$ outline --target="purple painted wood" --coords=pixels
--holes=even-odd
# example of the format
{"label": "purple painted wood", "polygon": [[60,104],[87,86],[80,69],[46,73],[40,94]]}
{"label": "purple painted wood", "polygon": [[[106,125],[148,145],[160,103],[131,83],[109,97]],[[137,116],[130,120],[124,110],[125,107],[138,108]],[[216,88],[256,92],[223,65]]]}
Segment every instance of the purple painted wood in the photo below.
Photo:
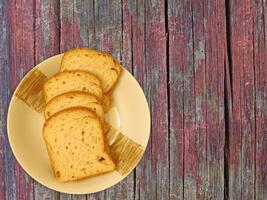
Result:
{"label": "purple painted wood", "polygon": [[8,35],[9,35],[8,12],[8,4],[4,1],[0,1],[0,50],[0,97],[1,95],[0,102],[0,199],[11,198],[15,199],[15,189],[14,185],[15,179],[15,175],[13,172],[14,167],[12,154],[9,146],[7,137],[6,133],[6,116],[10,94],[9,69],[9,43],[8,45],[9,40]]}
{"label": "purple painted wood", "polygon": [[[144,1],[136,0],[138,1],[125,1],[123,12],[123,48],[122,57],[124,65],[128,70],[132,71],[135,77],[139,74],[145,73],[145,32],[144,34],[145,28],[145,5]],[[144,157],[141,159],[140,163],[135,170],[134,174],[134,178],[133,199],[140,199],[145,197],[141,194],[142,190],[148,191],[152,184],[144,184],[141,177],[143,177],[146,172],[149,168],[145,168],[146,164],[146,160],[149,150],[147,150]],[[138,79],[139,83],[144,87],[145,83],[144,76],[139,75]],[[143,186],[146,185],[147,189]]]}
{"label": "purple painted wood", "polygon": [[[35,65],[41,62],[45,59],[59,53],[59,27],[58,23],[59,11],[58,4],[56,0],[51,1],[49,0],[37,0],[35,3],[35,15],[36,17],[34,22],[35,28]],[[54,200],[58,199],[59,193],[49,189],[35,181],[34,184],[34,199],[45,199]]]}
{"label": "purple painted wood", "polygon": [[[224,4],[212,1],[208,2],[204,1],[185,1],[175,3],[171,1],[168,5],[169,26],[169,56],[170,98],[170,149],[174,150],[170,155],[171,166],[180,166],[178,167],[171,167],[170,172],[171,183],[170,194],[170,199],[210,199],[224,199],[224,154],[223,150],[224,146],[224,71],[226,47],[225,14],[224,16],[225,9]],[[213,49],[213,46],[219,47]],[[182,156],[180,152],[184,152]]]}
{"label": "purple painted wood", "polygon": [[[10,88],[12,92],[23,77],[34,65],[34,1],[9,1],[8,11],[9,15],[9,59],[10,81],[11,85]],[[17,199],[25,200],[33,199],[33,181],[31,177],[27,174],[15,160],[14,158],[9,159],[9,164],[14,163],[9,170],[13,173],[15,173],[15,182],[11,183],[15,185],[15,196],[11,195]]]}
{"label": "purple painted wood", "polygon": [[[113,55],[117,60],[122,61],[122,63],[126,68],[130,69],[131,65],[131,57],[125,58],[127,52],[132,50],[129,48],[122,49],[126,46],[122,46],[130,37],[127,38],[127,34],[131,34],[127,31],[127,27],[123,27],[122,18],[127,21],[127,18],[124,18],[128,10],[124,10],[124,9],[119,1],[113,0],[115,1],[95,1],[94,8],[94,15],[95,24],[94,29],[95,33],[94,47],[105,51]],[[134,185],[134,178],[132,173],[127,178],[113,187],[108,189],[105,193],[105,199],[133,199],[134,191],[133,193]],[[125,62],[129,62],[130,66],[127,65]],[[124,5],[127,5],[126,1]],[[124,16],[121,15],[124,13]]]}
{"label": "purple painted wood", "polygon": [[133,34],[133,44],[134,74],[137,79],[143,88],[149,103],[152,116],[152,120],[151,135],[149,143],[143,159],[141,163],[137,168],[136,179],[138,185],[136,185],[136,193],[138,199],[169,199],[169,151],[168,147],[169,143],[168,134],[168,122],[167,91],[167,56],[166,51],[167,47],[166,40],[165,21],[166,23],[164,1],[138,1],[137,6],[137,14],[138,16]]}
{"label": "purple painted wood", "polygon": [[224,68],[227,64],[226,55],[226,44],[225,13],[225,6],[223,1],[204,1],[204,8],[205,18],[207,19],[207,23],[204,22],[205,29],[206,55],[206,93],[207,125],[206,147],[207,155],[207,168],[208,174],[206,175],[207,179],[207,197],[211,199],[224,199],[224,158],[225,136],[224,90]]}
{"label": "purple painted wood", "polygon": [[[267,59],[266,18],[267,5],[265,0],[246,0],[242,3],[234,1],[195,1],[191,0],[177,1],[152,0],[94,1],[49,0],[8,1],[0,0],[0,96],[0,199],[179,199],[267,199],[267,173],[267,137],[266,132],[267,116],[266,111],[267,87]],[[143,88],[150,105],[152,120],[152,131],[148,147],[143,158],[135,171],[117,185],[102,192],[90,195],[77,195],[59,194],[33,181],[16,162],[9,147],[6,131],[6,115],[10,96],[23,75],[36,64],[50,56],[63,52],[70,48],[82,46],[91,47],[109,52],[121,62],[137,79]]]}
{"label": "purple painted wood", "polygon": [[173,1],[168,1],[168,20],[169,42],[169,87],[170,95],[169,93],[170,111],[170,149],[172,149],[170,152],[170,166],[177,166],[175,167],[170,167],[170,200],[179,199],[183,199],[184,195],[184,127],[184,94],[184,73],[183,73],[185,65],[187,61],[187,55],[188,49],[187,44],[189,40],[186,33],[190,27],[182,26],[181,28],[181,24],[186,24],[186,21],[190,20],[190,13],[188,17],[186,12],[182,10],[186,10],[187,2],[180,3]]}
{"label": "purple painted wood", "polygon": [[[83,22],[85,24],[81,24],[82,21],[77,21],[81,19],[77,17],[77,15],[81,17],[81,14],[85,8],[85,5],[81,5],[82,1],[76,4],[76,1],[68,0],[63,0],[61,1],[60,2],[60,52],[63,52],[69,49],[69,48],[87,46],[88,44],[88,39],[82,40],[82,36],[80,33],[81,27],[86,25],[87,21],[85,17]],[[84,200],[86,199],[86,195],[70,195],[61,193],[59,199],[62,200],[67,200],[71,199],[76,200]]]}
{"label": "purple painted wood", "polygon": [[266,186],[266,165],[261,163],[266,163],[266,143],[264,143],[264,132],[267,133],[263,123],[266,118],[266,114],[264,117],[264,94],[266,100],[266,51],[265,31],[266,27],[263,10],[265,6],[262,1],[245,1],[242,5],[238,4],[234,1],[231,1],[230,10],[231,8],[231,41],[232,53],[231,51],[232,63],[233,113],[233,124],[234,130],[230,136],[230,146],[229,150],[230,156],[229,185],[229,198],[233,199],[237,198],[250,199],[267,199],[267,194],[263,188]]}
{"label": "purple painted wood", "polygon": [[254,55],[255,83],[255,113],[255,117],[256,125],[255,123],[256,140],[255,157],[256,155],[255,170],[255,196],[257,200],[263,199],[267,199],[267,161],[267,34],[266,36],[267,30],[267,15],[266,13],[267,9],[267,5],[266,1],[256,1],[255,5],[254,22],[254,31],[255,29],[254,38]]}

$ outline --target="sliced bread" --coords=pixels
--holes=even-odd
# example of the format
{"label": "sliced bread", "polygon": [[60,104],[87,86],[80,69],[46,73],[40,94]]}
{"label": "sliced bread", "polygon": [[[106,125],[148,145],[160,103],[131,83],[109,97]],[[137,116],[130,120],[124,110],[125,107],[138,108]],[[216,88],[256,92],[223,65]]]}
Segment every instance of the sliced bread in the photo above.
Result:
{"label": "sliced bread", "polygon": [[72,92],[64,93],[53,98],[46,104],[44,111],[45,115],[45,119],[47,119],[54,114],[58,112],[67,108],[74,107],[85,107],[90,109],[94,111],[99,118],[103,121],[104,119],[104,112],[102,107],[100,103],[96,97],[85,92],[79,92],[75,91],[77,92]]}
{"label": "sliced bread", "polygon": [[72,91],[81,91],[90,93],[97,97],[100,101],[102,99],[103,93],[100,80],[96,77],[90,73],[82,71],[76,71],[71,71],[61,72],[48,79],[44,86],[44,91],[45,101],[46,103],[52,99],[52,98],[61,94],[66,93]]}
{"label": "sliced bread", "polygon": [[104,93],[108,93],[112,89],[118,78],[120,74],[121,70],[120,64],[110,55],[106,53],[91,49],[85,48],[76,48],[70,50],[65,53],[62,59],[60,70],[61,71],[78,70],[82,70],[87,71],[95,75],[101,80]]}
{"label": "sliced bread", "polygon": [[43,134],[51,162],[55,177],[59,180],[64,182],[69,181],[76,180],[109,172],[115,169],[115,165],[113,161],[106,151],[104,143],[103,131],[99,120],[93,112],[86,108],[77,107],[66,109],[55,114],[46,121],[43,130]]}

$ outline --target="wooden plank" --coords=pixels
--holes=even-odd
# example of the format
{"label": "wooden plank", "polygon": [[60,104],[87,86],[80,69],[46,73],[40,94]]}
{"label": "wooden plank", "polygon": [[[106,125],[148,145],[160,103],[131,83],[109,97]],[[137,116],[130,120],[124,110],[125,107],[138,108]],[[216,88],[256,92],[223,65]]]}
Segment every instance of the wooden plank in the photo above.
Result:
{"label": "wooden plank", "polygon": [[[88,20],[84,18],[83,17],[84,21],[78,20],[77,15],[80,16],[82,11],[81,8],[85,9],[86,5],[85,1],[60,0],[60,51],[63,52],[69,49],[74,47],[78,47],[87,46],[88,44],[88,40],[86,35],[81,36],[80,32],[81,28],[81,23],[82,23],[86,24]],[[85,6],[81,6],[82,3]]]}
{"label": "wooden plank", "polygon": [[[170,187],[170,198],[187,199],[224,199],[224,193],[224,128],[224,69],[225,61],[226,43],[224,7],[224,3],[209,2],[203,1],[194,2],[189,1],[177,2],[168,2],[169,12],[169,51],[170,61],[169,65],[170,81],[170,132],[171,136],[170,141],[170,167]],[[213,48],[213,46],[218,46],[221,48]]]}
{"label": "wooden plank", "polygon": [[[125,33],[128,29],[132,29],[127,32],[131,32],[131,44],[123,39],[123,54],[129,54],[131,53],[126,53],[128,48],[129,51],[129,46],[131,46],[132,66],[133,73],[135,77],[138,78],[138,82],[140,83],[143,90],[146,84],[145,80],[145,76],[140,75],[137,77],[138,73],[139,74],[145,73],[145,68],[146,70],[145,63],[145,2],[142,0],[135,1],[130,1],[126,3],[125,8],[127,5],[131,14],[130,19],[125,17],[123,19],[123,38],[128,38],[126,37],[130,35]],[[144,188],[144,183],[141,178],[145,172],[146,174],[147,172],[143,170],[145,169],[147,164],[145,162],[147,157],[149,157],[151,145],[149,143],[146,151],[138,166],[136,167],[134,175],[134,199],[141,199],[141,183]],[[145,185],[148,187],[143,189],[148,192],[150,185]],[[148,177],[146,177],[146,182],[149,182]],[[130,27],[126,26],[130,23]],[[147,96],[147,88],[145,92]],[[148,167],[147,170],[151,169],[151,165],[149,169]],[[125,14],[125,10],[123,13]],[[127,11],[126,14],[127,16]]]}
{"label": "wooden plank", "polygon": [[194,53],[193,44],[193,24],[192,1],[176,2],[170,1],[172,2],[168,2],[169,12],[169,18],[168,22],[169,26],[169,56],[170,98],[170,149],[173,149],[170,152],[170,198],[173,199],[192,199],[196,198],[197,189],[196,186],[196,166],[195,147],[191,144],[191,140],[194,140],[195,123],[195,112],[194,79],[194,62],[193,57]]}
{"label": "wooden plank", "polygon": [[57,54],[59,53],[59,30],[60,32],[59,25],[59,2],[55,0],[49,1],[51,0],[36,0],[35,5],[35,58],[36,64],[40,63],[41,62],[47,58]]}
{"label": "wooden plank", "polygon": [[[12,183],[15,178],[14,173],[12,173],[12,169],[14,169],[13,163],[7,164],[12,158],[12,154],[9,147],[6,129],[6,116],[9,99],[9,89],[10,85],[9,80],[9,51],[8,44],[9,40],[8,35],[9,35],[8,24],[8,6],[6,1],[0,1],[0,40],[1,38],[0,47],[0,94],[1,98],[0,99],[0,167],[0,199],[8,198],[13,199],[15,198],[15,189]],[[11,169],[8,168],[11,167]]]}
{"label": "wooden plank", "polygon": [[[88,2],[83,1],[61,0],[59,6],[60,4],[60,52],[63,52],[71,48],[75,47],[79,47],[88,46],[87,24],[88,22],[86,15],[87,4]],[[62,200],[66,200],[70,199],[74,200],[78,200],[87,199],[86,195],[72,195],[68,194],[60,193],[60,199]],[[99,197],[97,196],[94,198],[96,199]]]}
{"label": "wooden plank", "polygon": [[60,198],[58,199],[63,200],[86,200],[86,195],[76,195],[72,194],[60,193]]}
{"label": "wooden plank", "polygon": [[167,95],[167,66],[166,43],[165,20],[165,12],[164,1],[160,0],[161,1],[137,1],[137,20],[133,34],[133,48],[134,70],[135,76],[143,88],[149,103],[152,116],[151,137],[143,159],[137,168],[136,173],[136,194],[135,199],[169,199],[169,163],[168,148],[169,144],[168,137],[168,118]]}
{"label": "wooden plank", "polygon": [[[41,62],[47,58],[59,53],[59,13],[58,4],[56,0],[51,1],[47,0],[43,1],[37,0],[35,3],[35,43],[35,65]],[[34,184],[34,199],[37,200],[49,199],[53,200],[54,199],[58,199],[59,193],[47,188],[35,181]]]}
{"label": "wooden plank", "polygon": [[240,198],[245,199],[253,199],[255,195],[254,187],[255,181],[255,111],[254,107],[255,103],[255,92],[254,67],[253,22],[255,5],[253,1],[248,0],[240,4],[234,1],[230,1],[231,19],[231,31],[232,65],[233,111],[233,124],[234,130],[230,136],[230,140],[229,147],[230,151],[229,186],[229,198],[232,199]]}
{"label": "wooden plank", "polygon": [[256,150],[255,154],[256,158],[255,187],[255,198],[258,200],[267,199],[267,167],[266,169],[267,163],[267,105],[267,66],[267,30],[267,5],[266,1],[256,1],[255,10],[254,23],[254,59],[255,67],[254,65],[255,73],[255,118],[256,122],[255,126],[256,136]]}
{"label": "wooden plank", "polygon": [[[206,128],[207,126],[206,122],[207,112],[206,104],[207,106],[206,95],[206,71],[205,62],[206,64],[205,55],[205,29],[204,24],[207,19],[205,18],[204,13],[204,5],[203,1],[199,1],[195,2],[193,0],[191,19],[192,19],[193,59],[193,69],[194,71],[192,84],[194,85],[191,89],[193,92],[189,98],[193,100],[191,105],[195,114],[195,124],[192,124],[193,128],[193,134],[189,136],[189,143],[188,157],[189,159],[185,161],[185,167],[191,168],[189,176],[194,178],[194,185],[196,191],[192,192],[192,188],[189,189],[189,192],[194,199],[204,199],[208,198],[207,189],[208,191],[207,178],[207,163],[206,136],[207,132]],[[188,145],[185,143],[186,147]],[[187,155],[184,157],[187,158]]]}
{"label": "wooden plank", "polygon": [[188,38],[187,32],[190,27],[183,25],[190,22],[187,21],[191,19],[190,12],[188,17],[187,13],[185,8],[189,9],[186,2],[168,1],[168,20],[169,42],[169,87],[170,95],[169,93],[170,111],[170,149],[172,149],[170,152],[170,199],[184,199],[184,130],[184,67],[186,67],[188,49],[187,44],[191,38]]}
{"label": "wooden plank", "polygon": [[[112,15],[112,12],[116,12],[116,14],[113,18],[115,17],[114,21],[105,20],[103,27],[114,27],[110,30],[108,29],[103,31],[108,33],[111,37],[116,38],[111,40],[112,46],[117,43],[121,43],[120,49],[116,49],[119,48],[115,46],[115,52],[113,48],[111,54],[119,56],[116,51],[120,51],[120,57],[116,58],[121,61],[122,65],[130,72],[132,72],[132,42],[131,38],[132,32],[132,26],[129,22],[135,13],[134,6],[131,4],[135,4],[135,1],[128,2],[127,0],[122,2],[121,1],[121,5],[117,3],[110,2],[111,6],[113,5],[115,7],[107,9],[113,11],[108,13],[108,15]],[[110,188],[106,191],[106,199],[134,199],[134,175],[135,171],[130,174],[122,181],[114,186]],[[103,17],[106,13],[102,13]],[[117,32],[118,36],[114,36]],[[98,31],[96,28],[96,34]],[[107,48],[103,46],[102,48]]]}
{"label": "wooden plank", "polygon": [[[95,24],[94,28],[95,32],[95,36],[94,47],[101,50],[105,51],[113,55],[120,62],[122,58],[122,63],[126,68],[131,69],[131,57],[130,52],[132,48],[121,45],[127,42],[130,43],[130,38],[129,34],[131,34],[125,25],[122,29],[122,19],[127,20],[127,13],[128,11],[126,7],[123,8],[121,2],[116,0],[112,1],[105,1],[95,1],[94,8],[94,15]],[[134,192],[133,194],[134,185],[133,174],[130,174],[126,179],[105,191],[105,199],[133,199]],[[126,1],[124,5],[128,5]],[[121,38],[123,34],[124,38]],[[123,47],[127,47],[124,50]],[[123,48],[123,53],[121,52]],[[124,14],[122,17],[122,13]],[[124,31],[122,34],[123,29]]]}
{"label": "wooden plank", "polygon": [[[232,117],[231,122],[233,131],[229,131],[229,188],[228,195],[229,199],[233,199],[234,197],[238,199],[241,199],[241,158],[240,160],[241,154],[241,125],[240,120],[236,120],[240,118],[240,114],[239,110],[238,101],[232,99]],[[229,74],[235,74],[235,79],[233,76],[232,81],[232,90],[233,94],[231,95],[240,96],[240,87],[236,80],[239,75],[236,71],[238,71],[237,66],[233,67],[231,66],[232,70]],[[232,45],[232,40],[234,39],[233,35],[233,31],[231,30],[232,24],[232,17],[231,15],[229,16],[230,20],[230,27],[227,27],[231,29],[230,41],[231,43],[227,45]],[[230,54],[236,55],[239,50],[238,48],[232,47]],[[233,13],[233,2],[229,1],[229,13]],[[235,38],[240,34],[240,30],[239,32],[234,34],[236,34]],[[231,58],[234,59],[239,58],[237,57],[235,58]],[[228,55],[232,57],[234,56],[230,55]]]}
{"label": "wooden plank", "polygon": [[206,96],[207,124],[206,148],[207,154],[207,184],[206,188],[207,192],[207,198],[212,199],[224,199],[224,149],[225,133],[224,110],[224,68],[227,64],[226,55],[226,50],[225,9],[225,1],[204,1],[204,9],[206,24],[204,21],[205,33],[205,38],[206,46],[205,44],[206,60]]}
{"label": "wooden plank", "polygon": [[[11,94],[21,79],[22,79],[26,72],[34,66],[34,11],[34,1],[9,1],[8,11],[9,15],[9,30],[10,48],[9,52],[10,66],[10,83],[11,81],[10,90]],[[24,171],[14,159],[9,154],[7,155],[10,159],[7,160],[6,165],[8,169],[7,173],[7,177],[11,176],[11,182],[6,185],[7,189],[8,187],[14,188],[16,192],[14,197],[17,199],[33,199],[33,181]],[[14,174],[15,171],[15,181],[13,178]]]}
{"label": "wooden plank", "polygon": [[121,11],[122,9],[120,1],[112,0],[114,1],[101,0],[99,1],[95,1],[94,7],[95,19],[95,47],[100,50],[102,50],[111,54],[117,59],[120,60],[121,56],[122,34],[122,23],[121,25],[122,20],[121,15],[122,15]]}

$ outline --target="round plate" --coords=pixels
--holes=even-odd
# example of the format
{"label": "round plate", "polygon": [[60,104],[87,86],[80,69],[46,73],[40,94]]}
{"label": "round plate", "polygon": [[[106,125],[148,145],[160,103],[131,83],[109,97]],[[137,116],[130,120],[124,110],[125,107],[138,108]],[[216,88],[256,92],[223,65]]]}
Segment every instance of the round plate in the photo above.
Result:
{"label": "round plate", "polygon": [[[39,113],[25,103],[14,95],[13,96],[9,106],[7,122],[8,136],[12,150],[17,160],[25,171],[38,182],[52,189],[60,192],[76,194],[84,194],[98,192],[114,185],[120,181],[128,175],[123,176],[114,170],[113,172],[89,178],[79,181],[64,183],[58,182],[54,177],[50,163],[44,140],[42,134],[42,129],[44,122],[44,117],[43,113]],[[113,106],[108,113],[106,117],[108,122],[124,134],[141,145],[146,148],[148,142],[150,131],[150,114],[148,105],[144,93],[136,80],[126,69],[122,68],[122,73],[112,95],[113,101]],[[42,62],[31,70],[37,69],[48,77],[50,77],[58,72],[62,56],[62,54],[50,58]],[[15,95],[17,88],[14,93]]]}

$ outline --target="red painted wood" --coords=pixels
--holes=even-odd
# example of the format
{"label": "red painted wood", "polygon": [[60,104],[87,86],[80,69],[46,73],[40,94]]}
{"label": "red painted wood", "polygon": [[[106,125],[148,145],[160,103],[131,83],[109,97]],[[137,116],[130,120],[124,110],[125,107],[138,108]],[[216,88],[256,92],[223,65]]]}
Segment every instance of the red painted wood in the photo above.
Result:
{"label": "red painted wood", "polygon": [[168,1],[168,18],[169,40],[169,85],[170,97],[169,95],[170,103],[170,149],[172,149],[170,152],[170,199],[183,199],[184,185],[184,117],[184,68],[187,61],[187,55],[188,50],[187,43],[190,40],[187,36],[188,27],[184,26],[190,18],[190,14],[186,16],[187,12],[183,12],[188,3],[186,2],[181,3],[173,1]]}
{"label": "red painted wood", "polygon": [[[267,199],[267,173],[267,139],[266,131],[267,117],[266,113],[267,85],[267,59],[266,18],[267,5],[265,0],[246,0],[242,3],[235,1],[194,1],[190,0],[178,1],[151,0],[147,1],[138,0],[108,1],[74,1],[68,0],[54,1],[8,1],[8,7],[4,1],[0,1],[1,36],[0,51],[0,115],[0,167],[0,191],[0,199],[105,199],[242,199]],[[144,90],[150,105],[152,117],[152,129],[150,141],[144,157],[134,172],[123,181],[106,191],[90,195],[75,195],[59,194],[33,181],[21,168],[13,158],[6,135],[6,116],[9,97],[24,74],[36,64],[48,57],[71,48],[87,46],[109,52],[123,63],[125,67],[135,75]],[[228,44],[226,40],[226,24],[228,31]]]}
{"label": "red painted wood", "polygon": [[231,23],[231,33],[232,61],[233,110],[233,120],[234,128],[233,135],[230,135],[230,178],[229,197],[234,198],[253,199],[255,196],[254,186],[255,188],[255,83],[254,76],[255,78],[254,69],[255,65],[254,54],[254,43],[253,45],[254,32],[253,21],[255,13],[255,3],[251,1],[245,1],[241,5],[234,1],[231,3]]}
{"label": "red painted wood", "polygon": [[206,45],[205,49],[206,55],[206,92],[207,124],[206,148],[207,154],[207,168],[208,174],[206,175],[208,183],[207,184],[207,197],[213,199],[224,199],[224,151],[225,141],[224,102],[224,68],[228,61],[226,59],[226,47],[225,12],[225,6],[223,1],[204,1],[204,9],[205,17],[207,23],[204,22],[205,30],[205,37]]}
{"label": "red painted wood", "polygon": [[59,18],[59,6],[57,1],[55,0],[49,1],[51,0],[40,1],[42,0],[36,0],[35,3],[35,60],[36,64],[39,63],[47,58],[55,55],[59,53],[59,45],[60,39],[59,37],[60,31],[58,22]]}
{"label": "red painted wood", "polygon": [[[127,11],[122,5],[119,1],[113,0],[115,1],[95,1],[94,8],[94,18],[95,22],[94,31],[95,35],[94,46],[95,48],[100,49],[109,53],[113,55],[120,62],[122,58],[122,63],[127,69],[131,69],[131,56],[126,55],[131,53],[131,48],[127,47],[124,50],[122,45],[128,41],[129,42],[130,37],[127,38],[127,35],[130,34],[125,26],[123,28],[122,19],[127,20]],[[131,173],[126,179],[105,191],[105,199],[133,199],[134,195],[134,177]],[[124,5],[128,5],[126,1]],[[126,60],[124,56],[128,56]],[[123,50],[124,53],[122,53],[122,48]]]}
{"label": "red painted wood", "polygon": [[[171,184],[171,198],[176,199],[174,197],[190,199],[201,199],[205,198],[220,199],[224,199],[224,154],[223,150],[224,146],[224,69],[225,60],[226,44],[224,5],[215,2],[197,1],[199,2],[184,1],[176,4],[169,2],[169,33],[170,48],[169,52],[170,58],[170,96],[171,116],[170,123],[171,130],[170,149],[175,149],[175,153],[171,154],[171,166],[170,170]],[[213,48],[214,45],[221,48]],[[180,154],[184,151],[184,157]]]}
{"label": "red painted wood", "polygon": [[[80,21],[80,18],[84,9],[86,8],[84,2],[78,2],[70,0],[61,0],[60,3],[60,52],[64,52],[70,48],[87,46],[88,44],[88,40],[82,41],[82,37],[86,38],[88,36],[86,35],[82,35],[83,32],[79,32],[84,29],[80,28],[82,27],[86,27],[87,25],[87,21],[85,18],[84,21]],[[76,200],[81,199],[85,200],[87,198],[86,195],[72,195],[60,193],[59,199],[62,200],[74,199]]]}
{"label": "red painted wood", "polygon": [[[1,95],[0,102],[0,199],[4,199],[6,197],[10,198],[14,197],[14,187],[11,187],[7,190],[5,186],[12,186],[12,181],[14,181],[14,177],[12,173],[8,168],[13,167],[10,162],[11,153],[8,145],[8,141],[6,133],[6,115],[9,97],[8,93],[8,89],[10,88],[8,76],[9,74],[8,64],[9,66],[8,51],[8,37],[9,33],[8,26],[8,20],[7,3],[4,1],[0,1],[0,20],[1,18],[0,25],[0,40],[1,38],[0,47],[0,86],[1,84],[0,91],[0,97]],[[6,77],[2,76],[5,73]],[[9,180],[7,179],[9,176]]]}
{"label": "red painted wood", "polygon": [[[19,82],[23,77],[34,65],[34,14],[33,1],[8,1],[9,5],[8,9],[9,15],[9,34],[10,44],[9,48],[10,69],[10,73],[11,91],[13,91]],[[29,177],[16,161],[13,157],[9,162],[14,162],[14,169],[12,164],[10,167],[12,171],[15,172],[15,182],[12,184],[15,184],[15,196],[11,195],[14,197],[21,200],[25,199],[33,199],[33,181],[31,177]]]}
{"label": "red painted wood", "polygon": [[[36,0],[35,3],[35,18],[34,22],[35,28],[35,64],[39,63],[46,59],[46,58],[50,57],[59,53],[59,29],[58,20],[59,15],[58,2],[55,0],[52,1],[48,0],[44,1]],[[52,200],[58,199],[59,193],[49,189],[42,185],[37,182],[34,182],[34,199],[47,199]]]}
{"label": "red painted wood", "polygon": [[170,149],[174,149],[170,153],[170,169],[171,188],[170,196],[172,200],[176,198],[180,199],[184,198],[193,199],[196,195],[196,167],[195,154],[196,150],[194,146],[188,145],[193,139],[195,128],[195,112],[194,79],[194,63],[193,56],[194,52],[193,45],[193,41],[192,6],[191,1],[185,1],[183,2],[178,2],[174,4],[174,2],[169,2],[169,45],[170,43],[169,51],[170,59],[169,63],[170,83],[170,105],[171,109],[170,122]]}
{"label": "red painted wood", "polygon": [[133,47],[134,71],[135,76],[143,88],[150,105],[150,110],[153,115],[152,120],[151,135],[149,143],[143,159],[136,171],[136,177],[138,185],[136,185],[136,190],[137,198],[144,199],[169,199],[169,188],[168,143],[167,90],[167,63],[166,48],[165,15],[164,1],[145,1],[144,3],[138,0],[137,7],[137,15],[138,13],[137,27],[134,23],[133,42],[134,46]]}
{"label": "red painted wood", "polygon": [[80,25],[76,16],[79,11],[76,6],[76,1],[68,0],[61,0],[60,3],[60,51],[63,52],[71,48],[78,47],[87,46],[87,44],[84,44],[79,31],[80,29]]}
{"label": "red painted wood", "polygon": [[253,24],[254,24],[254,53],[255,87],[255,118],[256,122],[255,126],[256,138],[256,150],[255,155],[256,159],[255,186],[255,196],[257,200],[263,199],[267,199],[267,167],[266,169],[267,163],[267,37],[266,33],[267,27],[267,16],[266,12],[267,10],[267,6],[266,1],[256,1],[255,6],[255,11]]}
{"label": "red painted wood", "polygon": [[[124,31],[130,29],[131,35],[131,43],[123,41],[123,54],[125,53],[124,49],[128,49],[130,45],[132,49],[132,68],[134,76],[138,79],[139,84],[144,88],[146,84],[145,77],[141,75],[146,73],[145,58],[145,2],[139,0],[135,1],[130,1],[126,3],[127,8],[128,8],[132,15],[128,18],[123,18],[129,20],[123,20],[124,25],[123,29]],[[134,195],[134,199],[144,199],[144,194],[141,194],[145,191],[151,191],[150,189],[152,184],[145,184],[145,182],[149,183],[149,177],[152,174],[148,174],[151,168],[150,162],[151,163],[150,159],[148,162],[147,158],[151,157],[150,152],[151,145],[149,143],[146,151],[138,166],[136,167],[135,172],[135,177],[134,182],[135,186]],[[123,33],[123,37],[130,36]],[[153,198],[154,194],[151,194],[151,198]]]}
{"label": "red painted wood", "polygon": [[[109,27],[109,26],[113,27],[109,34],[114,38],[111,42],[113,46],[116,45],[113,50],[112,49],[112,54],[118,55],[118,51],[120,51],[120,57],[116,58],[121,61],[122,65],[130,72],[132,72],[132,61],[133,63],[132,56],[133,52],[132,51],[132,37],[131,39],[132,31],[132,27],[130,21],[131,21],[131,17],[135,15],[134,11],[130,4],[135,4],[135,1],[129,1],[125,0],[123,5],[116,3],[110,1],[112,8],[107,10],[111,10],[108,15],[113,15],[113,12],[116,12],[116,17],[112,23],[107,17],[104,27]],[[134,199],[134,172],[132,172],[127,178],[113,187],[109,188],[107,191],[106,199]],[[116,46],[120,43],[120,49],[115,49],[119,47]],[[103,13],[101,17],[104,17],[105,13]],[[119,26],[118,22],[123,22]],[[118,33],[117,37],[113,35]],[[108,29],[103,32],[108,32]]]}

